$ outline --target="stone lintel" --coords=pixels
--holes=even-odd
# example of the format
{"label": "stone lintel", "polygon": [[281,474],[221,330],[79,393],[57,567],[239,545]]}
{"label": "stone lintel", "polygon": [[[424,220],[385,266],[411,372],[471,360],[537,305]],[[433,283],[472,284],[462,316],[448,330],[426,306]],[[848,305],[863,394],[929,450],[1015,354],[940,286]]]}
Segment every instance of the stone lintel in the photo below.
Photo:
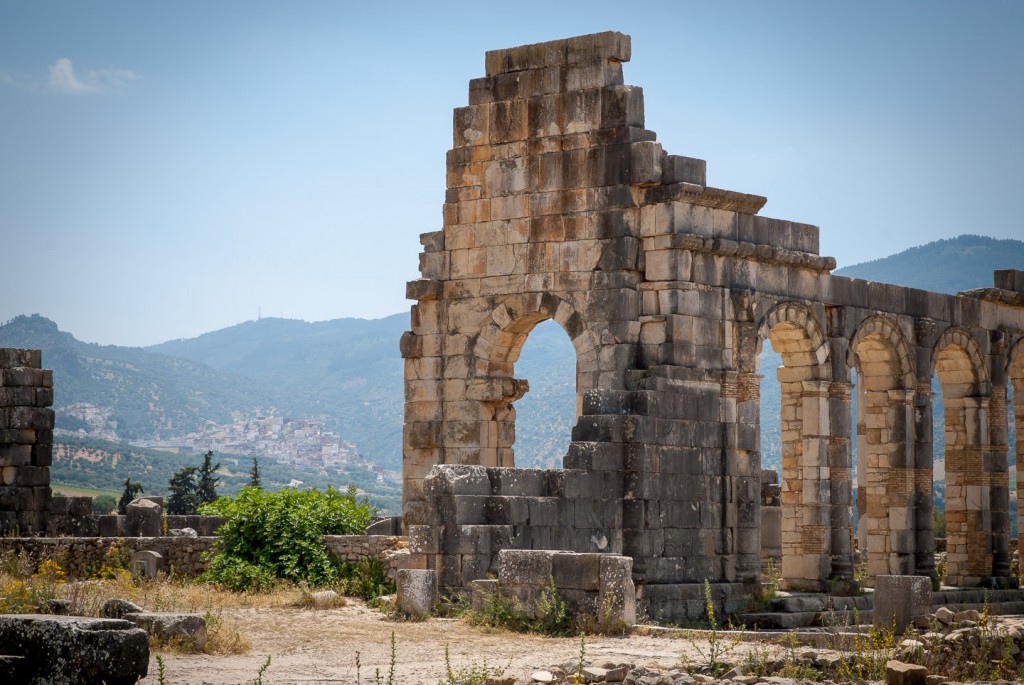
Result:
{"label": "stone lintel", "polygon": [[[779,247],[770,247],[749,242],[707,237],[692,233],[672,233],[643,238],[646,250],[665,249],[679,249],[745,259],[756,262],[769,263],[827,273],[834,269],[836,265],[835,258]],[[642,282],[641,287],[648,285]]]}
{"label": "stone lintel", "polygon": [[767,197],[682,182],[648,187],[645,191],[644,203],[653,204],[675,201],[709,207],[729,210],[744,214],[757,214],[767,201]]}
{"label": "stone lintel", "polygon": [[505,73],[550,67],[598,64],[604,61],[625,62],[630,61],[631,41],[630,36],[614,31],[609,31],[565,39],[495,50],[487,51],[485,58],[486,76],[493,76]]}

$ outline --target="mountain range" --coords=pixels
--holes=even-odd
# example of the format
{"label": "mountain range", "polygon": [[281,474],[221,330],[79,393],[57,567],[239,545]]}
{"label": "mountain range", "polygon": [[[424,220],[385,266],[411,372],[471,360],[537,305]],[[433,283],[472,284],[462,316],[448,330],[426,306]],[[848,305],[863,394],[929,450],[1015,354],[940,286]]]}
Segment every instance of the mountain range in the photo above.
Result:
{"label": "mountain range", "polygon": [[[234,418],[272,412],[292,418],[320,418],[370,461],[389,469],[400,470],[403,399],[403,363],[397,348],[400,335],[410,324],[406,313],[373,320],[347,318],[313,323],[265,317],[189,339],[173,340],[144,349],[83,343],[42,315],[18,316],[0,326],[0,346],[42,348],[45,367],[54,369],[57,427],[75,429],[83,426],[66,408],[79,403],[98,405],[109,411],[109,423],[119,440],[134,441],[172,437],[193,431],[206,422],[227,423]],[[574,351],[565,332],[556,324],[546,321],[532,332],[516,366],[516,376],[530,380],[531,390],[517,405],[517,464],[523,466],[559,466],[568,441],[575,405]],[[885,258],[836,270],[836,274],[946,292],[991,285],[993,268],[1024,268],[1024,242],[969,236],[934,242]],[[771,445],[778,441],[778,391],[773,372],[765,373],[762,434],[767,467],[778,459]],[[763,370],[779,365],[768,353],[761,362]]]}

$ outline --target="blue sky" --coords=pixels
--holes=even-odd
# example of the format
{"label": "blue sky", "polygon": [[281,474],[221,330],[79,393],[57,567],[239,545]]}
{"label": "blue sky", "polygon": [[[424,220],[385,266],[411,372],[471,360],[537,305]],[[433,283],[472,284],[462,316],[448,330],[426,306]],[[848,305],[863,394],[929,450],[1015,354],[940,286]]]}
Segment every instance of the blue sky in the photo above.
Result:
{"label": "blue sky", "polygon": [[441,228],[445,151],[451,146],[451,110],[466,103],[468,79],[483,75],[484,51],[609,29],[632,35],[632,61],[625,66],[626,82],[645,88],[647,125],[670,152],[707,159],[709,185],[768,196],[763,214],[821,225],[821,250],[846,265],[892,254],[911,246],[964,233],[1024,239],[1017,203],[1024,180],[1024,2],[856,2],[488,3],[34,2],[0,1],[0,235],[5,293],[0,300],[0,320],[37,311],[88,342],[140,345],[192,336],[263,315],[319,320],[350,316],[376,318],[405,310],[404,283],[417,275],[418,233]]}

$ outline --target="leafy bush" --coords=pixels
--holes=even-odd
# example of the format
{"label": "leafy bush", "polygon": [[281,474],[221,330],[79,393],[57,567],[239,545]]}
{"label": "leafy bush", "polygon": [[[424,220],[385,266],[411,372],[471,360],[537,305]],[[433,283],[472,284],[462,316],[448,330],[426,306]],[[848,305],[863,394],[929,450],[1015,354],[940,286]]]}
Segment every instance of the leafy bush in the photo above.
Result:
{"label": "leafy bush", "polygon": [[395,583],[387,578],[383,562],[378,559],[370,558],[353,563],[345,562],[340,565],[340,573],[341,581],[339,589],[346,595],[358,597],[368,601],[395,592]]}
{"label": "leafy bush", "polygon": [[222,497],[200,508],[201,514],[225,517],[226,521],[217,532],[220,536],[205,577],[236,591],[259,589],[278,579],[308,583],[314,586],[335,583],[340,577],[340,566],[330,554],[323,542],[323,534],[364,534],[375,511],[366,501],[358,502],[354,486],[342,493],[330,487],[324,492],[314,489],[302,491],[290,488],[273,493],[246,486],[236,497]]}

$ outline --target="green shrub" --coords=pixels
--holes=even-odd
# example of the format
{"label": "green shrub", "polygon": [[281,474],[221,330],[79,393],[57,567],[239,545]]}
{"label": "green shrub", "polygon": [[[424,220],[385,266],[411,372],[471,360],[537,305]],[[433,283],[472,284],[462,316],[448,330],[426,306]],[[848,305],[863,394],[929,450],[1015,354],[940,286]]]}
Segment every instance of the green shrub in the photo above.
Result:
{"label": "green shrub", "polygon": [[394,593],[396,589],[395,583],[387,578],[383,562],[379,559],[371,558],[352,563],[342,563],[340,567],[340,589],[345,595],[358,597],[368,601],[386,595]]}
{"label": "green shrub", "polygon": [[201,514],[221,516],[227,519],[218,531],[220,537],[210,559],[210,566],[204,577],[236,591],[259,589],[275,579],[306,583],[316,586],[337,582],[341,576],[339,564],[329,553],[323,541],[324,534],[364,534],[375,511],[367,502],[357,500],[354,486],[342,493],[330,487],[324,492],[314,489],[301,491],[289,488],[273,493],[246,486],[235,497],[222,497],[202,507]]}

